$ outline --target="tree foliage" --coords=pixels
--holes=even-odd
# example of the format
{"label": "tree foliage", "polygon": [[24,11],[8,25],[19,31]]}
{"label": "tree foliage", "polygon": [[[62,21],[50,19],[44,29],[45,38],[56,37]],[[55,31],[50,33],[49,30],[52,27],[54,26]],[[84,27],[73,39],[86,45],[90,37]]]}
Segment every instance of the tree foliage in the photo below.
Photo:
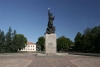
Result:
{"label": "tree foliage", "polygon": [[0,29],[0,52],[3,52],[5,49],[5,38],[4,31],[1,31]]}
{"label": "tree foliage", "polygon": [[75,45],[74,49],[75,51],[88,52],[100,52],[100,26],[96,26],[92,28],[89,28],[85,29],[83,34],[82,34],[78,32],[76,36],[75,35],[75,39],[74,42],[75,40]]}
{"label": "tree foliage", "polygon": [[7,51],[5,52],[10,52],[10,51],[12,48],[12,36],[11,38],[12,32],[11,34],[12,30],[10,26],[9,29],[5,37],[6,37],[5,42],[6,47],[5,45],[6,48],[5,50]]}
{"label": "tree foliage", "polygon": [[[69,46],[73,43],[72,42],[69,38],[64,37],[66,36],[62,36],[58,38],[57,39],[57,51],[66,51],[71,47]],[[45,47],[44,44],[45,46],[45,38],[42,36],[38,38],[38,40],[36,44],[39,44],[41,47],[42,52],[43,51]]]}
{"label": "tree foliage", "polygon": [[82,35],[79,31],[75,37],[74,42],[75,40],[75,46],[76,50],[80,50],[81,48],[82,43],[81,45],[82,42],[81,39]]}
{"label": "tree foliage", "polygon": [[13,28],[9,27],[8,31],[5,36],[4,31],[1,31],[0,29],[0,52],[16,52],[21,49],[25,47],[25,45],[27,42],[27,38],[22,34],[17,34],[15,29],[12,33],[12,29]]}
{"label": "tree foliage", "polygon": [[72,41],[68,38],[64,37],[66,36],[62,36],[58,38],[57,39],[57,51],[67,51],[70,47],[72,43]]}
{"label": "tree foliage", "polygon": [[[83,32],[83,33],[78,32],[75,37],[74,40],[74,42],[73,42],[68,38],[64,37],[66,36],[62,36],[58,38],[57,39],[57,51],[63,51],[61,50],[65,51],[69,50],[71,47],[74,51],[85,52],[100,52],[100,26],[96,26],[92,28],[86,28]],[[44,41],[45,43],[45,38],[42,36],[38,38],[37,45],[38,43],[41,47],[41,51],[42,50],[45,48],[44,43],[45,45]]]}
{"label": "tree foliage", "polygon": [[42,52],[45,48],[44,44],[45,46],[45,40],[44,36],[40,36],[42,37],[39,37],[37,43],[35,44],[39,44],[41,46],[41,50]]}

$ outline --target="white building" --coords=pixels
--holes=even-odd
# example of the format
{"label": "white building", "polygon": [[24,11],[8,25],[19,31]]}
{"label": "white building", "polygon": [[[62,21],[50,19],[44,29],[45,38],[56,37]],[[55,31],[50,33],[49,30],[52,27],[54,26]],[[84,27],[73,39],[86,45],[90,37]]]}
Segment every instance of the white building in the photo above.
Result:
{"label": "white building", "polygon": [[21,49],[21,51],[36,51],[36,44],[31,42],[27,42],[27,46],[26,44],[25,48]]}

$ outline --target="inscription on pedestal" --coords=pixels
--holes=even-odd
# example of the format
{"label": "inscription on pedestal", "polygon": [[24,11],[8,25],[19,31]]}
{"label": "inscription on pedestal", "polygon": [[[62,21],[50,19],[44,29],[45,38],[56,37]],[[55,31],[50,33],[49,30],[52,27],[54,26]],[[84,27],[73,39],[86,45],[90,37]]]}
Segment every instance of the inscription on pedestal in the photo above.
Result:
{"label": "inscription on pedestal", "polygon": [[49,43],[48,47],[53,47],[53,43]]}
{"label": "inscription on pedestal", "polygon": [[48,45],[49,53],[52,53],[53,43],[49,43]]}

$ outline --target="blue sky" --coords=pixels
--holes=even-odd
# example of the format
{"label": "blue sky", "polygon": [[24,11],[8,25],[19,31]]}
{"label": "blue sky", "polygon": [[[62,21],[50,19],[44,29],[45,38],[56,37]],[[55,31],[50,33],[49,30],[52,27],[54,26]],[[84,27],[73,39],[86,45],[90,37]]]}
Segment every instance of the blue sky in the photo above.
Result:
{"label": "blue sky", "polygon": [[93,27],[97,25],[100,25],[100,0],[0,0],[0,29],[4,31],[6,35],[6,31],[7,32],[9,27],[12,27],[12,30],[16,29],[17,33],[24,34],[26,38],[27,36],[28,41],[34,42],[35,43],[38,39],[38,37],[43,36],[46,31],[48,20],[48,12],[47,8],[49,7],[50,9],[54,16],[55,14],[54,26],[56,26],[56,33],[57,37],[63,36],[63,35],[71,39],[72,40],[74,40],[75,35],[79,32],[83,33],[83,29],[84,30],[88,27]]}

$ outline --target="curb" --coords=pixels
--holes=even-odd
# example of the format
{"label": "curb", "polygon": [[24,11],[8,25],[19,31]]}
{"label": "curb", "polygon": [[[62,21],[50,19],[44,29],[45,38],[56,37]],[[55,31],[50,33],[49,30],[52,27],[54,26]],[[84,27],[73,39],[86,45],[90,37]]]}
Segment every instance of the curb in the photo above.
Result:
{"label": "curb", "polygon": [[93,56],[100,57],[100,54],[96,54],[90,53],[75,53],[71,52],[73,53],[69,52],[68,54],[78,55],[89,56]]}

